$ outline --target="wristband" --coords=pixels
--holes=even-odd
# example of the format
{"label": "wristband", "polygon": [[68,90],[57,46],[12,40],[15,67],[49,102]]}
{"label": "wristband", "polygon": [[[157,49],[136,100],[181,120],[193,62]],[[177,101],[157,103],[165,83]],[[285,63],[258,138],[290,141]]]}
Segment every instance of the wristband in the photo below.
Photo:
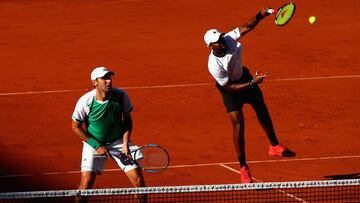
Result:
{"label": "wristband", "polygon": [[256,19],[259,21],[263,19],[264,17],[262,14],[262,12],[260,12],[256,15]]}
{"label": "wristband", "polygon": [[249,86],[252,88],[254,88],[254,81],[252,79],[249,83]]}
{"label": "wristband", "polygon": [[87,141],[87,145],[88,144],[93,148],[96,150],[97,149],[101,146],[101,143],[93,137],[92,137]]}

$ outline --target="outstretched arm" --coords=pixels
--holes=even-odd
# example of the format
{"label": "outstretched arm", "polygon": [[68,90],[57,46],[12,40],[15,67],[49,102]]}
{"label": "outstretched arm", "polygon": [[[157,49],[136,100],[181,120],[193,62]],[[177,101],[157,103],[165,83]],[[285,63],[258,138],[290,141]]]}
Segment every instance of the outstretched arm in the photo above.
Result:
{"label": "outstretched arm", "polygon": [[241,26],[239,28],[241,36],[243,36],[250,31],[254,29],[259,22],[265,17],[269,15],[269,11],[268,13],[269,8],[263,8],[257,15],[252,18],[247,22]]}

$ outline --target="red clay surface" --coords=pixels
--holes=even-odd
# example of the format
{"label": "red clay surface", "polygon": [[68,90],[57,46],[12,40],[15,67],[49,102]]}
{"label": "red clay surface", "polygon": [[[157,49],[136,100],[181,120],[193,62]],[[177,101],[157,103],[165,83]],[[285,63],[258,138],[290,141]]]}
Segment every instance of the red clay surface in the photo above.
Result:
{"label": "red clay surface", "polygon": [[[0,58],[1,64],[0,85],[0,191],[76,189],[80,178],[79,169],[81,150],[81,140],[70,130],[71,116],[76,100],[91,87],[89,76],[93,66],[106,66],[115,71],[114,86],[126,88],[135,106],[133,141],[138,144],[156,143],[165,147],[171,155],[171,167],[161,174],[145,174],[148,186],[240,183],[239,174],[218,164],[220,163],[238,170],[232,139],[231,128],[219,95],[207,70],[207,58],[209,51],[203,41],[203,34],[207,29],[215,27],[225,32],[245,22],[252,17],[264,6],[269,6],[269,1],[226,1],[223,5],[214,0],[202,1],[181,0],[177,1],[135,0],[114,1],[110,0],[81,1],[59,0],[19,1],[1,0],[0,5]],[[246,146],[247,156],[253,176],[264,182],[276,181],[320,180],[337,176],[354,177],[360,173],[359,107],[360,95],[360,48],[360,15],[358,11],[360,0],[298,1],[295,16],[289,24],[281,28],[275,26],[272,17],[263,20],[256,29],[241,40],[244,45],[243,61],[254,74],[255,70],[270,72],[270,78],[261,85],[280,140],[287,146],[297,152],[297,157],[289,159],[269,157],[266,152],[269,143],[257,122],[254,113],[248,106],[244,107],[246,118]],[[115,164],[109,161],[106,172],[96,180],[95,188],[131,187],[124,174],[116,169]],[[310,26],[307,18],[312,15],[317,15],[318,23]],[[283,5],[284,1],[272,1],[270,6],[275,7]]]}

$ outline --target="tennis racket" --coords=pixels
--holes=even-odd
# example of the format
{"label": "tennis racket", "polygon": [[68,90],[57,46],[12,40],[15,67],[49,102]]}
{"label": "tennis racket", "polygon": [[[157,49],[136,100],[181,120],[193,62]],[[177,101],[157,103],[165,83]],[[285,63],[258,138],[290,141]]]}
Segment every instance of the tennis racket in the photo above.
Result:
{"label": "tennis racket", "polygon": [[275,24],[278,26],[283,26],[289,22],[294,15],[295,13],[296,7],[294,3],[292,2],[291,2],[284,5],[276,10],[272,9],[268,9],[267,13],[268,12],[270,14],[274,14],[275,16]]}
{"label": "tennis racket", "polygon": [[162,147],[155,144],[148,144],[146,145],[141,147],[135,151],[134,158],[138,164],[140,168],[146,172],[155,173],[160,172],[164,170],[168,167],[170,159],[169,156],[168,152],[163,148]]}
{"label": "tennis racket", "polygon": [[131,152],[132,156],[132,158],[128,156],[123,153],[117,152],[110,152],[111,155],[113,155],[117,156],[124,165],[132,165],[136,163],[138,164],[138,165],[143,171],[151,173],[156,173],[160,172],[164,170],[168,167],[170,158],[168,152],[162,147],[155,144],[148,144],[143,146],[142,146],[137,149],[133,152]]}

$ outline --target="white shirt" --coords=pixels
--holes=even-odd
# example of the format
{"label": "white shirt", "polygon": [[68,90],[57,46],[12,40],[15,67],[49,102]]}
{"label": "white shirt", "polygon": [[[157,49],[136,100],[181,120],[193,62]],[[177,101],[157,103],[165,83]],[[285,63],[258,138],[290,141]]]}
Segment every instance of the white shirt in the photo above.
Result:
{"label": "white shirt", "polygon": [[243,73],[243,68],[241,58],[242,50],[242,46],[237,40],[241,37],[240,33],[239,28],[237,28],[229,32],[224,35],[224,38],[227,45],[227,49],[224,57],[218,57],[213,54],[213,51],[210,53],[208,61],[208,69],[211,74],[218,83],[223,86],[229,81],[235,81],[240,79]]}

